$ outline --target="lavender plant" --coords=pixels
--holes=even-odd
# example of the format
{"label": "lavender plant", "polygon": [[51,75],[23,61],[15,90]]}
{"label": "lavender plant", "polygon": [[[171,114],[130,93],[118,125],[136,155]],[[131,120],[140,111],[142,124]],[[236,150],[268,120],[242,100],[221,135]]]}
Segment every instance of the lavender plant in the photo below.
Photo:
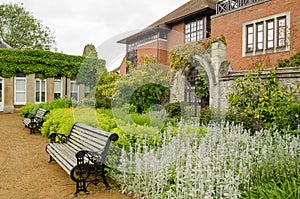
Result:
{"label": "lavender plant", "polygon": [[[261,131],[252,136],[239,125],[231,125],[227,123],[211,124],[205,127],[206,133],[199,132],[199,124],[186,124],[180,123],[178,133],[176,137],[170,128],[160,136],[161,144],[159,148],[153,148],[147,144],[148,140],[144,139],[143,145],[132,146],[129,152],[122,150],[119,168],[119,173],[116,172],[111,174],[122,184],[122,191],[136,198],[230,198],[239,198],[248,197],[252,194],[254,187],[262,183],[272,180],[276,181],[288,176],[299,176],[299,154],[300,150],[299,137],[288,135],[282,136],[275,132],[267,130]],[[199,133],[206,134],[205,137],[199,135]]]}

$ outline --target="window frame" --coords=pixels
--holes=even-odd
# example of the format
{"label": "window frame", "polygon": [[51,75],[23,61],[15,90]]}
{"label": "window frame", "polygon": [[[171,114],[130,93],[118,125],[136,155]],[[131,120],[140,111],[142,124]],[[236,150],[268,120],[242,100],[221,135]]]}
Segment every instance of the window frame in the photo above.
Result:
{"label": "window frame", "polygon": [[[45,79],[36,78],[34,82],[34,98],[35,104],[39,104],[42,103],[47,102],[47,80]],[[39,82],[39,90],[37,90],[37,82]],[[44,92],[43,89],[43,82],[44,84]],[[37,100],[37,97],[39,97],[39,100]],[[43,94],[44,96],[44,101],[43,98]]]}
{"label": "window frame", "polygon": [[[62,98],[62,91],[63,91],[62,87],[63,89],[62,80],[61,78],[59,79],[55,79],[54,82],[54,99],[58,99]],[[58,92],[56,92],[56,87],[55,83],[58,82],[60,83],[60,91]],[[56,97],[56,94],[59,94],[59,97]]]}
{"label": "window frame", "polygon": [[[255,35],[256,33],[255,41],[256,51],[263,51],[264,49],[264,41],[265,43],[264,36],[264,22],[259,22],[255,24],[256,30]],[[261,30],[258,28],[261,27]],[[260,46],[261,44],[261,48]]]}
{"label": "window frame", "polygon": [[[248,25],[246,27],[246,51],[247,53],[255,51],[254,50],[254,25],[252,24]],[[252,38],[252,42],[250,44],[249,39],[250,38]],[[249,29],[252,28],[252,32],[249,32]],[[251,51],[250,49],[249,51],[251,45],[252,47]]]}
{"label": "window frame", "polygon": [[[243,23],[243,29],[242,40],[243,38],[242,47],[242,57],[252,56],[264,54],[282,52],[289,51],[290,47],[289,36],[288,31],[290,27],[290,12],[281,13],[274,15],[270,16]],[[280,46],[278,42],[279,42],[279,20],[283,20],[281,19],[285,19],[284,24],[285,24],[284,29],[284,39],[285,45]],[[250,45],[248,35],[249,29],[252,25],[254,29],[253,46],[253,51],[248,49]],[[257,28],[258,24],[263,24],[262,36],[258,36],[258,32]],[[261,42],[260,45],[263,45],[262,49],[259,48],[258,43]],[[262,42],[258,40],[258,37],[263,39]],[[273,27],[269,24],[272,23]],[[273,41],[272,39],[273,36]]]}
{"label": "window frame", "polygon": [[[16,76],[14,79],[14,104],[17,105],[25,105],[27,100],[27,82],[26,77],[20,77]],[[18,90],[17,85],[17,81],[19,81],[22,80],[24,84],[24,89],[22,90]],[[24,101],[20,100],[18,100],[18,94],[20,93],[24,95]]]}
{"label": "window frame", "polygon": [[[272,49],[275,47],[275,19],[269,19],[271,20],[267,20],[266,23],[266,48],[267,50]],[[269,34],[271,30],[272,35],[272,39],[270,39]],[[270,48],[269,42],[272,42],[272,46]],[[272,23],[272,28],[269,27],[269,24]]]}
{"label": "window frame", "polygon": [[[78,102],[79,100],[79,84],[75,83],[77,82],[72,80],[70,82],[70,97],[76,101]],[[71,86],[75,85],[77,87],[76,91],[72,89],[74,88]],[[74,93],[77,94],[77,99],[72,96]]]}
{"label": "window frame", "polygon": [[190,43],[199,41],[205,38],[206,38],[206,28],[207,30],[206,23],[206,17],[197,17],[197,18],[190,20],[186,21],[184,24],[184,43]]}
{"label": "window frame", "polygon": [[[277,25],[277,39],[276,37],[277,43],[277,47],[281,48],[286,46],[287,34],[287,21],[285,16],[281,16],[283,17],[279,17],[276,19]],[[280,39],[281,41],[280,34],[280,29],[282,28],[284,29],[283,33],[284,35],[283,39],[284,41],[284,45],[280,45]],[[284,19],[284,26],[280,26],[280,20],[281,20]]]}

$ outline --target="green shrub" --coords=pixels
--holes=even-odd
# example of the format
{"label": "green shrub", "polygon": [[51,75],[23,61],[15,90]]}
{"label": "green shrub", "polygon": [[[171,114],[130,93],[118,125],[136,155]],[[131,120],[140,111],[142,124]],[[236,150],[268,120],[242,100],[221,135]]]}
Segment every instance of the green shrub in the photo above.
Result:
{"label": "green shrub", "polygon": [[98,86],[97,86],[95,95],[96,101],[96,108],[111,108],[111,102],[112,94],[114,91],[116,86],[116,82],[120,77],[120,75],[116,73],[112,72],[104,72],[101,77],[101,81],[99,81]]}
{"label": "green shrub", "polygon": [[57,132],[63,134],[68,135],[71,129],[73,124],[76,122],[80,122],[91,126],[98,127],[98,122],[96,116],[96,114],[94,110],[89,108],[75,108],[77,109],[69,108],[60,108],[58,109],[53,109],[50,113],[45,116],[45,121],[42,126],[41,131],[42,135],[47,137],[53,132]]}
{"label": "green shrub", "polygon": [[50,113],[45,116],[45,123],[44,121],[42,128],[41,126],[41,131],[42,135],[47,137],[53,132],[57,132],[66,135],[68,135],[70,130],[71,129],[73,124],[74,124],[73,109],[67,108],[61,108],[50,111]]}
{"label": "green shrub", "polygon": [[300,67],[300,51],[298,51],[298,52],[294,54],[294,55],[287,59],[281,59],[277,61],[277,66],[280,67]]}
{"label": "green shrub", "polygon": [[49,111],[54,109],[63,108],[69,108],[73,106],[77,107],[77,102],[76,102],[69,97],[65,97],[60,99],[55,99],[54,101],[50,102],[43,103],[39,104],[27,104],[21,107],[19,114],[23,116],[29,116],[35,114],[35,113],[38,108],[42,108]]}
{"label": "green shrub", "polygon": [[246,123],[245,127],[249,128],[253,132],[257,131],[264,128],[271,128],[274,124],[278,125],[276,121],[280,122],[280,120],[275,120],[278,119],[278,113],[283,113],[285,108],[291,106],[296,100],[296,95],[299,89],[299,84],[295,87],[289,86],[291,87],[282,86],[284,87],[279,87],[278,82],[276,75],[276,71],[272,71],[265,73],[261,68],[254,72],[250,70],[243,78],[239,78],[235,80],[235,84],[232,88],[232,92],[227,95],[229,106],[229,113],[230,115],[226,117],[233,120],[237,123],[241,122]]}
{"label": "green shrub", "polygon": [[35,114],[37,109],[41,107],[41,104],[27,104],[23,106],[22,106],[19,113],[21,115],[24,117],[28,118],[34,115]]}
{"label": "green shrub", "polygon": [[300,102],[294,102],[296,103],[292,103],[286,106],[281,107],[281,109],[279,110],[274,118],[273,123],[273,125],[277,126],[277,128],[283,131],[293,134],[299,133],[300,115]]}
{"label": "green shrub", "polygon": [[117,126],[117,125],[110,109],[98,109],[97,112],[97,119],[99,123],[100,128],[105,131],[112,132],[113,132],[113,128],[114,130]]}
{"label": "green shrub", "polygon": [[153,84],[145,84],[140,87],[134,91],[130,98],[129,103],[135,106],[136,108],[137,113],[146,113],[152,106],[156,104],[160,104],[164,105],[167,101],[169,98],[169,90],[168,88],[161,85]]}
{"label": "green shrub", "polygon": [[171,81],[170,75],[171,71],[169,67],[164,66],[155,64],[150,65],[152,66],[143,67],[139,67],[138,69],[130,71],[130,75],[125,75],[117,80],[115,90],[112,95],[113,103],[113,108],[122,108],[126,104],[130,104],[136,106],[137,110],[137,113],[146,113],[153,105],[157,104],[164,105],[168,101],[169,97],[169,89]]}
{"label": "green shrub", "polygon": [[183,103],[179,102],[173,102],[175,103],[170,103],[165,106],[168,118],[173,118],[180,119],[182,117],[181,104]]}

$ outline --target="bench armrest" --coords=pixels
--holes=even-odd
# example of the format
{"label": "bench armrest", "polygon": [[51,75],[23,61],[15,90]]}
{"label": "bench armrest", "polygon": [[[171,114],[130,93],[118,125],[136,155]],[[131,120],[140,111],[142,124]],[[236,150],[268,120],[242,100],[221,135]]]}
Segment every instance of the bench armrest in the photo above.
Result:
{"label": "bench armrest", "polygon": [[83,150],[76,152],[77,164],[81,164],[80,163],[84,158],[85,156],[91,163],[95,164],[99,164],[102,163],[101,160],[101,154],[100,152],[84,150]]}
{"label": "bench armrest", "polygon": [[49,136],[50,140],[51,143],[60,142],[62,143],[66,141],[68,137],[69,136],[67,136],[64,134],[56,132],[52,132]]}

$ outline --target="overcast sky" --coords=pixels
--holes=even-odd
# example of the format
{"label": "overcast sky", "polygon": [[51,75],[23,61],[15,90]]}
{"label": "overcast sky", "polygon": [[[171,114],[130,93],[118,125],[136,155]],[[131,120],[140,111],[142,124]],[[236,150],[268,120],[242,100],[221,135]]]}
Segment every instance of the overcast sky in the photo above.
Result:
{"label": "overcast sky", "polygon": [[[77,55],[82,55],[85,44],[94,44],[97,49],[104,49],[100,46],[110,41],[111,43],[113,37],[130,31],[139,30],[146,27],[175,9],[187,2],[189,0],[0,0],[0,3],[23,3],[24,8],[32,13],[34,17],[41,20],[43,25],[48,26],[55,35],[57,43],[58,51],[68,54]],[[102,55],[100,51],[98,55]]]}

